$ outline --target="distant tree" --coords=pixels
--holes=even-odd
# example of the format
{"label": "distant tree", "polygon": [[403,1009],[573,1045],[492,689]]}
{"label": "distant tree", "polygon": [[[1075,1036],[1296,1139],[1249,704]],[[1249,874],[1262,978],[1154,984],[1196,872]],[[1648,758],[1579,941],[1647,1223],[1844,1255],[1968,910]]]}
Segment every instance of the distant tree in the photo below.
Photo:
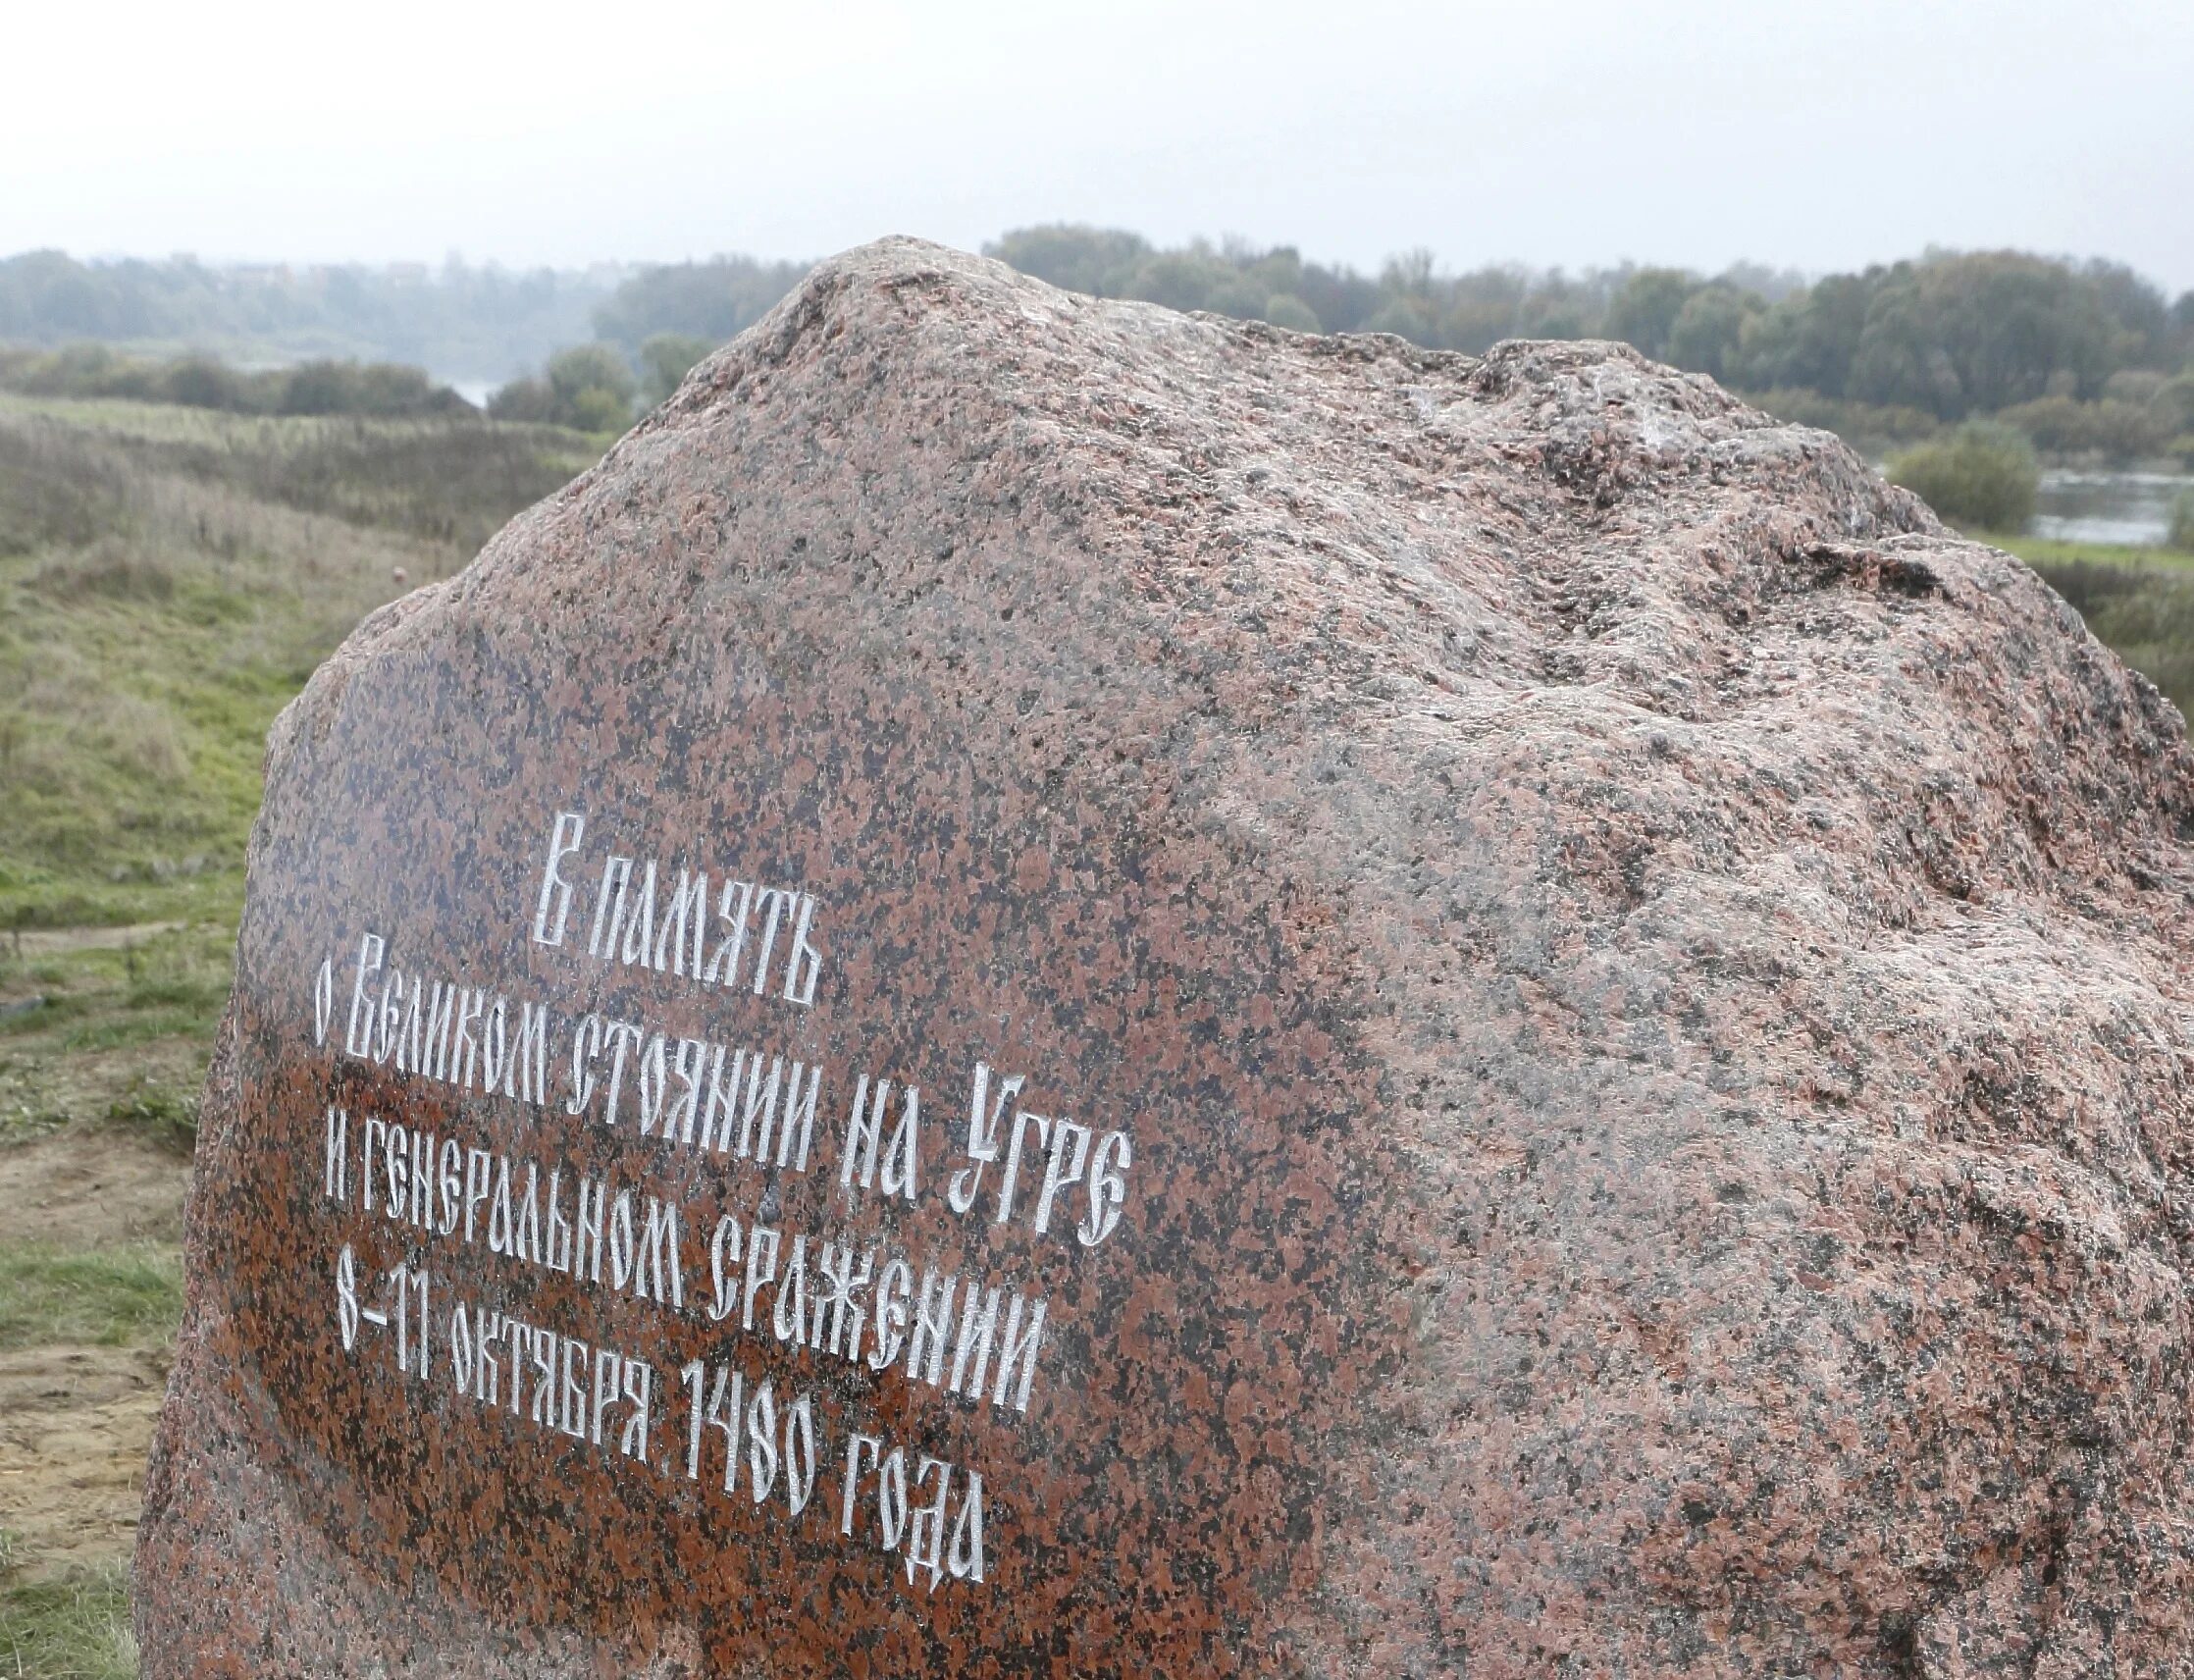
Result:
{"label": "distant tree", "polygon": [[653,407],[668,399],[694,366],[708,355],[714,347],[709,340],[696,335],[676,333],[658,333],[643,341],[639,351],[642,370],[642,399],[646,406]]}
{"label": "distant tree", "polygon": [[1344,332],[1358,329],[1380,305],[1379,289],[1374,281],[1352,270],[1306,263],[1293,289],[1315,313],[1327,332]]}
{"label": "distant tree", "polygon": [[1852,394],[1874,403],[1911,403],[1950,419],[2028,401],[2061,388],[2068,394],[2093,397],[2114,367],[2114,330],[2095,285],[2058,263],[2011,251],[1939,256],[1893,269],[1871,298],[1853,371]]}
{"label": "distant tree", "polygon": [[1668,336],[1667,356],[1675,365],[1707,375],[1726,384],[1737,384],[1741,371],[1741,352],[1747,326],[1762,309],[1757,298],[1717,282],[1692,292],[1674,319]]}
{"label": "distant tree", "polygon": [[651,267],[624,281],[593,313],[596,336],[634,355],[648,339],[666,332],[697,337],[715,344],[726,342],[759,319],[801,281],[810,265],[792,262],[764,263],[748,257],[717,257],[705,262]]}
{"label": "distant tree", "polygon": [[490,394],[487,409],[492,417],[515,422],[549,423],[555,419],[555,398],[547,381],[537,377],[525,377],[505,384]]}
{"label": "distant tree", "polygon": [[208,357],[192,356],[177,362],[168,369],[164,384],[167,400],[183,405],[218,409],[240,409],[244,407],[242,385],[235,371]]}
{"label": "distant tree", "polygon": [[277,406],[281,413],[292,415],[333,415],[350,411],[356,399],[355,368],[330,359],[306,362],[287,371]]}
{"label": "distant tree", "polygon": [[2173,434],[2194,433],[2194,367],[2164,382],[2151,399],[2151,405],[2160,415],[2167,431]]}
{"label": "distant tree", "polygon": [[561,349],[548,359],[545,372],[552,402],[552,416],[555,422],[585,431],[620,430],[630,424],[638,386],[629,364],[611,345],[598,342]]}
{"label": "distant tree", "polygon": [[1436,256],[1428,247],[1416,247],[1389,258],[1381,276],[1381,289],[1390,297],[1397,295],[1430,299],[1436,289]]}
{"label": "distant tree", "polygon": [[354,412],[382,415],[421,416],[477,414],[477,410],[452,389],[435,385],[422,369],[388,363],[371,363],[354,365]]}
{"label": "distant tree", "polygon": [[1277,292],[1268,298],[1262,313],[1263,319],[1275,326],[1305,333],[1318,333],[1323,330],[1318,316],[1301,298],[1289,292]]}
{"label": "distant tree", "polygon": [[1867,309],[1879,272],[1863,276],[1832,276],[1774,304],[1747,327],[1744,379],[1753,389],[1806,389],[1837,398],[1848,394],[1849,376],[1863,331]]}
{"label": "distant tree", "polygon": [[1437,305],[1430,297],[1405,292],[1388,297],[1383,305],[1364,325],[1366,331],[1391,334],[1428,346],[1439,346],[1442,342],[1441,323]]}
{"label": "distant tree", "polygon": [[1075,225],[1056,224],[1015,230],[984,246],[984,253],[1052,285],[1097,296],[1122,296],[1136,270],[1151,255],[1151,246],[1143,236],[1126,231]]}
{"label": "distant tree", "polygon": [[1158,253],[1137,266],[1123,288],[1124,296],[1155,302],[1179,310],[1204,310],[1245,318],[1260,314],[1267,295],[1242,270],[1229,263],[1206,245],[1198,243],[1179,250]]}
{"label": "distant tree", "polygon": [[1772,305],[1806,289],[1806,282],[1802,272],[1793,269],[1776,269],[1756,262],[1739,261],[1717,277],[1719,283],[1735,290],[1756,297],[1765,305]]}
{"label": "distant tree", "polygon": [[1674,325],[1698,283],[1687,273],[1673,269],[1649,268],[1636,271],[1611,300],[1604,325],[1607,336],[1625,341],[1653,359],[1666,359]]}
{"label": "distant tree", "polygon": [[1889,476],[1897,483],[1914,491],[1944,518],[1960,527],[2007,533],[2021,532],[2033,517],[2040,476],[2033,448],[2024,436],[2011,428],[1987,422],[1968,422],[1945,439],[1918,446],[1889,462]]}
{"label": "distant tree", "polygon": [[2087,262],[2079,271],[2079,278],[2092,292],[2112,328],[2111,361],[2117,367],[2168,371],[2174,363],[2171,310],[2162,290],[2122,264],[2098,259]]}
{"label": "distant tree", "polygon": [[1573,281],[1558,271],[1527,279],[1519,295],[1514,322],[1504,336],[1543,339],[1571,340],[1603,335],[1599,324],[1607,306],[1602,284],[1591,278]]}
{"label": "distant tree", "polygon": [[559,422],[580,431],[596,433],[621,431],[631,423],[633,416],[632,402],[605,387],[587,387],[568,397],[559,399],[556,409]]}

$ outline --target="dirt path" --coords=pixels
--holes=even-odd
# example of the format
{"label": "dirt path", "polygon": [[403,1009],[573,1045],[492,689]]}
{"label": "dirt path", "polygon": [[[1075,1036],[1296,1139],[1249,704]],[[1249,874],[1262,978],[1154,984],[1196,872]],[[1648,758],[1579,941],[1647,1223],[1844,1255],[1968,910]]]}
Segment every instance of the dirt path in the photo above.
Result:
{"label": "dirt path", "polygon": [[0,1351],[0,1525],[12,1531],[19,1569],[10,1580],[26,1582],[60,1577],[78,1567],[129,1558],[141,1505],[144,1465],[171,1360],[168,1349],[61,1346]]}
{"label": "dirt path", "polygon": [[0,935],[11,954],[19,952],[25,959],[96,949],[119,949],[144,944],[156,937],[182,929],[187,923],[170,920],[119,926],[93,926],[12,930]]}
{"label": "dirt path", "polygon": [[[12,1532],[10,1585],[63,1577],[76,1568],[128,1559],[134,1543],[144,1464],[172,1355],[162,1340],[154,1345],[101,1346],[63,1343],[0,1348],[0,1527]],[[188,1158],[116,1127],[81,1127],[0,1150],[0,1245],[91,1251],[180,1246],[183,1205],[190,1170]]]}
{"label": "dirt path", "polygon": [[191,1171],[188,1157],[114,1127],[81,1127],[0,1149],[0,1244],[35,1243],[78,1249],[98,1249],[149,1242],[172,1247],[181,1244],[183,1203]]}

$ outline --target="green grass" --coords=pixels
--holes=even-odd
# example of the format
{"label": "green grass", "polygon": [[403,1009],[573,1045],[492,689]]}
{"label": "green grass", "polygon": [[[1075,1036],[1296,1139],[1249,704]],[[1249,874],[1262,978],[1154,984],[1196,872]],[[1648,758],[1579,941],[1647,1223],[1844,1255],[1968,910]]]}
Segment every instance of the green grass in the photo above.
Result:
{"label": "green grass", "polygon": [[547,428],[431,421],[270,420],[142,404],[0,397],[0,929],[178,919],[233,920],[239,905],[241,849],[258,800],[262,742],[274,715],[362,614],[409,586],[455,571],[509,514],[560,485],[592,459],[589,442]]}
{"label": "green grass", "polygon": [[[228,987],[246,839],[259,803],[264,737],[275,716],[363,614],[410,587],[457,571],[504,520],[592,464],[600,442],[552,428],[476,421],[265,418],[128,401],[0,396],[0,1144],[77,1121],[136,1124],[174,1140],[191,1129],[178,1093],[195,1090]],[[18,950],[11,933],[159,924],[125,950]]]}
{"label": "green grass", "polygon": [[181,1260],[172,1252],[148,1248],[108,1252],[72,1252],[39,1245],[0,1248],[0,1351],[62,1344],[123,1345],[166,1340],[181,1318]]}
{"label": "green grass", "polygon": [[2037,568],[2082,563],[2137,568],[2157,568],[2169,571],[2194,571],[2194,552],[2157,547],[2102,544],[2044,538],[2029,535],[1975,532],[1975,539],[2008,551]]}
{"label": "green grass", "polygon": [[[184,1154],[196,1140],[196,1096],[231,981],[246,839],[259,803],[264,736],[277,713],[364,613],[408,588],[457,571],[504,520],[593,463],[601,442],[548,428],[491,422],[268,419],[139,403],[0,396],[0,1149],[50,1133],[90,1151],[125,1133]],[[160,1346],[173,1336],[182,1305],[179,1256],[151,1246],[81,1252],[13,1240],[21,1220],[0,1223],[0,1351],[58,1345]],[[121,1564],[52,1580],[0,1529],[0,1679],[134,1675],[127,1576]]]}
{"label": "green grass", "polygon": [[119,1563],[62,1581],[9,1586],[0,1577],[0,1680],[131,1680],[138,1671],[126,1570]]}
{"label": "green grass", "polygon": [[167,1145],[187,1148],[195,1133],[194,1097],[230,984],[237,879],[232,874],[228,899],[216,902],[204,919],[129,935],[128,943],[62,949],[17,958],[8,935],[0,939],[0,1146],[56,1130],[73,1121],[124,1126]]}

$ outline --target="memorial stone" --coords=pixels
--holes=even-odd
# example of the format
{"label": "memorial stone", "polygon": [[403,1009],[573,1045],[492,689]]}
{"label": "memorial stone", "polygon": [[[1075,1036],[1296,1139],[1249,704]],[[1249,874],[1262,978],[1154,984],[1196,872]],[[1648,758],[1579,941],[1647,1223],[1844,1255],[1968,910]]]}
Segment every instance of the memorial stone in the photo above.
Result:
{"label": "memorial stone", "polygon": [[970,256],[896,239],[830,261],[570,487],[510,524],[469,568],[366,619],[276,725],[187,1223],[187,1316],[148,1478],[135,1582],[148,1675],[1322,1676],[2186,1674],[2194,1632],[2188,1392],[2194,1213],[2193,768],[2177,714],[2014,559],[1954,536],[1842,446],[1610,344],[1504,344],[1481,359],[1070,296]]}

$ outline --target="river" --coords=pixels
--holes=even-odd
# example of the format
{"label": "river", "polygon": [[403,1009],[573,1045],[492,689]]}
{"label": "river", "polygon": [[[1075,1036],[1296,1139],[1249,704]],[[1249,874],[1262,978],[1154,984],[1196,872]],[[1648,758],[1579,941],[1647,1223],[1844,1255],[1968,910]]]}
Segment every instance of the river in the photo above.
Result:
{"label": "river", "polygon": [[2166,541],[2172,502],[2179,494],[2194,489],[2194,476],[2153,472],[2052,469],[2042,473],[2033,535],[2057,540],[2102,544],[2155,546]]}

